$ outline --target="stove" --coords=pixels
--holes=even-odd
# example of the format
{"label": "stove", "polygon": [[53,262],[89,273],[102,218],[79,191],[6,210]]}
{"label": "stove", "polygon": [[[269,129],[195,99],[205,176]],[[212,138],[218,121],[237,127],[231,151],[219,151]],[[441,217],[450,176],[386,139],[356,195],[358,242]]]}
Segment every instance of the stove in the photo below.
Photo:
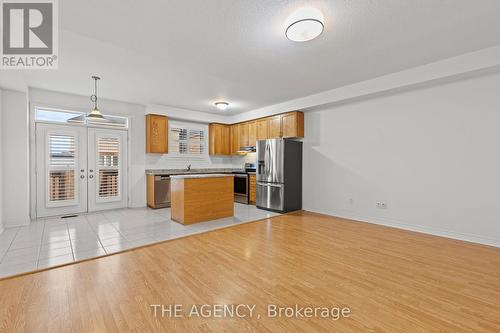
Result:
{"label": "stove", "polygon": [[245,163],[245,168],[243,169],[233,170],[234,178],[234,201],[245,204],[249,204],[249,177],[248,172],[255,172],[256,170],[255,164],[249,163]]}

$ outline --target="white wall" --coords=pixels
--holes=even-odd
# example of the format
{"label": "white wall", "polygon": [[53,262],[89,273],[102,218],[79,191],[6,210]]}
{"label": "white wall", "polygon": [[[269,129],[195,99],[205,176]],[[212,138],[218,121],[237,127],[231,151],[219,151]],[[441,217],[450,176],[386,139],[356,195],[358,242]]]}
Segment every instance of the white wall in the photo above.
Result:
{"label": "white wall", "polygon": [[[129,180],[130,188],[129,207],[144,207],[146,203],[145,160],[145,106],[103,99],[99,101],[101,111],[105,114],[124,116],[129,117],[130,122],[129,135],[129,153],[130,159]],[[39,105],[57,107],[88,112],[91,107],[90,97],[56,92],[37,89],[30,89],[29,92],[31,106]]]}
{"label": "white wall", "polygon": [[3,182],[2,186],[3,196],[3,223],[5,227],[25,225],[30,223],[29,212],[29,184],[30,180],[29,165],[29,141],[27,97],[26,93],[6,90],[2,94],[2,166]]}
{"label": "white wall", "polygon": [[[307,112],[305,116],[306,136],[304,143],[304,209],[323,213],[493,245],[500,246],[500,73],[475,78]],[[376,208],[376,202],[386,202],[389,207],[385,210]]]}
{"label": "white wall", "polygon": [[3,93],[1,89],[0,92],[0,234],[2,233],[4,229],[3,220],[3,187],[3,171],[2,173],[3,165],[3,152],[2,141],[3,143],[2,136],[2,128],[3,124],[2,119],[3,110],[2,105],[2,95]]}

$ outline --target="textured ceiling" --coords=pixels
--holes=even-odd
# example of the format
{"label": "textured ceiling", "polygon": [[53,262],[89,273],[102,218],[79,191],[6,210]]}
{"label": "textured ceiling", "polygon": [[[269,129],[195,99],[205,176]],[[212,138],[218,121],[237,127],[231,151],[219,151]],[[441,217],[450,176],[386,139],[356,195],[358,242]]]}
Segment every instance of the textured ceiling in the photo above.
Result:
{"label": "textured ceiling", "polygon": [[[476,50],[500,44],[500,0],[333,0],[329,1],[241,0],[153,0],[147,1],[125,0],[59,0],[61,38],[60,43],[60,65],[57,71],[32,71],[23,73],[29,86],[80,94],[90,94],[92,89],[91,74],[98,73],[103,77],[100,88],[102,97],[145,104],[161,104],[209,112],[219,112],[211,103],[222,98],[232,103],[229,112],[237,113],[316,93]],[[292,43],[284,37],[284,23],[289,14],[303,5],[311,5],[321,10],[325,17],[325,31],[318,39],[305,43]]]}

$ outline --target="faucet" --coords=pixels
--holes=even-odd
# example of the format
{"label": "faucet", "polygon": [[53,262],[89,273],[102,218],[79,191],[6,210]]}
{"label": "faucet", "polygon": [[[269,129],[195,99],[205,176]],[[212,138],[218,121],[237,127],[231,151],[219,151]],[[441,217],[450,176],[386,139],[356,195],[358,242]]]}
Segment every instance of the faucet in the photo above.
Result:
{"label": "faucet", "polygon": [[191,165],[190,163],[187,167],[187,168],[188,173],[191,169]]}

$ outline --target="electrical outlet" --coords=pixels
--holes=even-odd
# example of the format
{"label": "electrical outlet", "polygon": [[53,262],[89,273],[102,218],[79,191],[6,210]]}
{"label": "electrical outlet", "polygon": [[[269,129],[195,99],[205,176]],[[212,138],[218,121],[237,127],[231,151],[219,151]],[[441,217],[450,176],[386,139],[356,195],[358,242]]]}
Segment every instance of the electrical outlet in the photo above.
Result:
{"label": "electrical outlet", "polygon": [[376,204],[377,208],[382,209],[387,209],[387,203],[385,202],[377,202]]}

